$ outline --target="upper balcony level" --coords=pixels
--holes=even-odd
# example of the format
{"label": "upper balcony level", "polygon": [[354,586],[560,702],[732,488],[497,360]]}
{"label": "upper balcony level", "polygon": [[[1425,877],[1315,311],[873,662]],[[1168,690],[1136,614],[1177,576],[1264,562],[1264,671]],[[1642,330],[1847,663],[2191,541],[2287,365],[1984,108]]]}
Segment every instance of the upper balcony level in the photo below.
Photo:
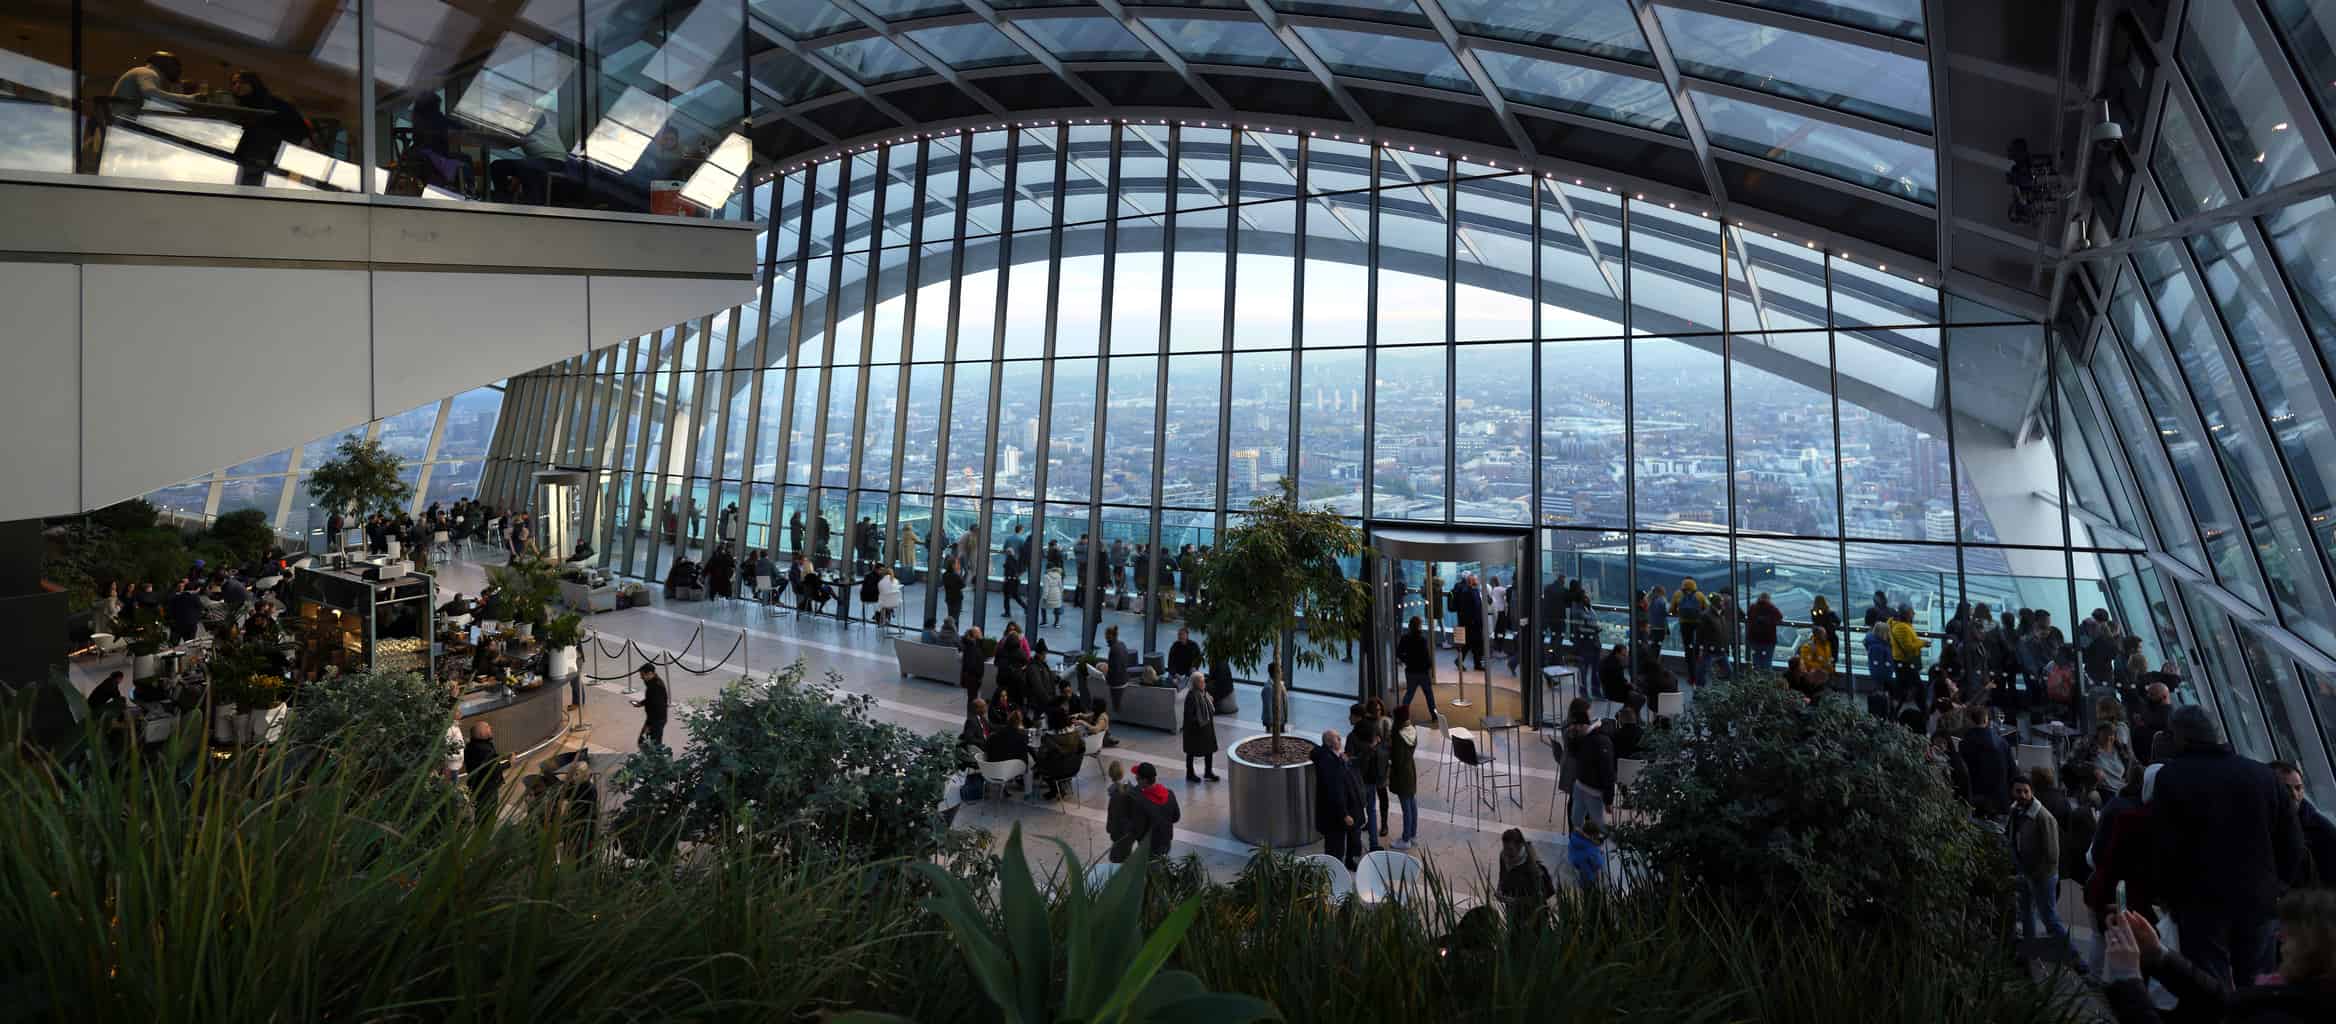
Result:
{"label": "upper balcony level", "polygon": [[744,181],[752,157],[743,80],[743,4],[539,0],[17,0],[0,15],[0,178],[35,174],[381,196],[682,217],[757,219]]}

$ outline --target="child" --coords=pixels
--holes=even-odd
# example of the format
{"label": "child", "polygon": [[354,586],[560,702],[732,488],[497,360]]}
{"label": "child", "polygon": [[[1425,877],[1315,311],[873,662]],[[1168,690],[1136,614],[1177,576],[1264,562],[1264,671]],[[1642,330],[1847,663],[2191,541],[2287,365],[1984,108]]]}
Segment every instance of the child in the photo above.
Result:
{"label": "child", "polygon": [[1606,855],[1603,849],[1603,828],[1596,820],[1588,820],[1571,832],[1568,843],[1568,860],[1574,871],[1578,888],[1589,889],[1598,887],[1606,862]]}

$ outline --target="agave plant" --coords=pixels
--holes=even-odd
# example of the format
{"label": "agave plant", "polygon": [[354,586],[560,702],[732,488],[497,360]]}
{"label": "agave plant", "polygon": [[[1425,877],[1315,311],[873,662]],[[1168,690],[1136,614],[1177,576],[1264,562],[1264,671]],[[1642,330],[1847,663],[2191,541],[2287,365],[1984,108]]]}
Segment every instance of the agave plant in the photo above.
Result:
{"label": "agave plant", "polygon": [[[1146,938],[1141,919],[1149,856],[1141,847],[1093,894],[1074,851],[1059,839],[1053,840],[1062,852],[1061,910],[1066,930],[1061,943],[1054,942],[1047,897],[1039,891],[1025,857],[1018,823],[1007,839],[1000,881],[1000,927],[993,932],[970,886],[933,863],[915,867],[938,891],[926,907],[945,922],[978,983],[1009,1024],[1236,1024],[1282,1018],[1270,1004],[1250,996],[1210,992],[1197,976],[1185,971],[1163,969],[1201,908],[1199,896],[1184,900]],[[856,1012],[835,1018],[836,1024],[901,1024],[907,1018]],[[1062,984],[1056,984],[1060,959]]]}

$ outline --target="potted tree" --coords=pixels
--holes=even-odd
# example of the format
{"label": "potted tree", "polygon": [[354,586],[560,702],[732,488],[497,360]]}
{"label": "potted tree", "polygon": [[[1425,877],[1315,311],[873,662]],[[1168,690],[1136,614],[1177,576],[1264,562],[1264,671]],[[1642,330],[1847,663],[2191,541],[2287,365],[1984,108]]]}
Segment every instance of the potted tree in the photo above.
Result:
{"label": "potted tree", "polygon": [[413,488],[401,479],[404,462],[378,442],[352,436],[341,440],[335,455],[317,466],[309,475],[308,488],[317,505],[328,513],[344,511],[356,520],[375,512],[394,514],[405,509],[412,497]]}
{"label": "potted tree", "polygon": [[547,656],[547,679],[564,680],[576,674],[579,669],[579,643],[582,637],[582,617],[573,611],[551,619],[543,631],[543,641]]}
{"label": "potted tree", "polygon": [[1205,630],[1209,645],[1230,663],[1246,667],[1266,663],[1276,667],[1274,689],[1263,700],[1271,732],[1235,742],[1229,758],[1234,833],[1245,841],[1268,846],[1299,845],[1313,838],[1311,742],[1283,735],[1288,719],[1285,685],[1295,667],[1322,668],[1362,634],[1368,615],[1368,589],[1341,569],[1339,560],[1361,554],[1362,534],[1326,507],[1305,508],[1298,500],[1294,483],[1285,476],[1274,493],[1259,496],[1239,522],[1230,528],[1200,569],[1201,587],[1211,598],[1191,611],[1192,624]]}

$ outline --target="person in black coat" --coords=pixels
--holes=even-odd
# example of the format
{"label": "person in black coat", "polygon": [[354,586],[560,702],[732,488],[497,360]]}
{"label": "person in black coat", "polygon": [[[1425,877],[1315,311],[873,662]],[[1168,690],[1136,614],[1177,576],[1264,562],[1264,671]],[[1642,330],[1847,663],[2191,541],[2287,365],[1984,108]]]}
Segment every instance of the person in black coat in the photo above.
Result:
{"label": "person in black coat", "polygon": [[202,603],[193,583],[182,583],[178,591],[171,596],[167,605],[166,613],[171,643],[182,644],[194,639],[200,629],[202,616]]}
{"label": "person in black coat", "polygon": [[941,578],[941,582],[948,618],[961,621],[966,581],[955,559],[952,559],[946,567]]}
{"label": "person in black coat", "polygon": [[465,744],[462,761],[464,777],[476,804],[483,809],[491,809],[495,798],[499,793],[504,766],[497,748],[491,723],[481,721],[473,727],[471,739]]}
{"label": "person in black coat", "polygon": [[[1182,745],[1185,756],[1188,781],[1218,781],[1219,777],[1214,770],[1214,755],[1219,748],[1214,723],[1214,702],[1202,685],[1187,686],[1183,699],[1181,730]],[[1204,774],[1196,774],[1192,768],[1195,757],[1201,758]]]}
{"label": "person in black coat", "polygon": [[1435,698],[1433,657],[1428,640],[1424,632],[1422,617],[1415,615],[1410,618],[1405,632],[1399,637],[1396,647],[1396,660],[1404,671],[1405,685],[1402,700],[1397,703],[1401,707],[1409,707],[1415,693],[1424,691],[1428,702],[1429,720],[1438,717]]}
{"label": "person in black coat", "polygon": [[1456,664],[1473,659],[1475,671],[1484,671],[1483,657],[1485,648],[1485,610],[1482,592],[1478,587],[1473,573],[1464,574],[1451,591],[1450,601],[1458,626],[1466,631],[1465,642],[1456,659]]}
{"label": "person in black coat", "polygon": [[980,627],[968,627],[959,640],[960,660],[960,684],[966,693],[968,710],[980,701],[987,659],[983,656]]}
{"label": "person in black coat", "polygon": [[2187,704],[2171,714],[2172,735],[2181,748],[2157,773],[2150,799],[2157,895],[2172,913],[2186,959],[2208,975],[2225,981],[2253,979],[2273,966],[2266,962],[2276,903],[2289,886],[2301,880],[2307,853],[2292,797],[2267,765],[2235,754],[2224,741],[2214,718],[2201,706]]}
{"label": "person in black coat", "polygon": [[664,747],[663,733],[666,726],[669,703],[669,690],[652,665],[643,665],[637,672],[644,688],[643,699],[631,703],[644,710],[646,716],[639,739]]}
{"label": "person in black coat", "polygon": [[2007,813],[2010,806],[2010,788],[2012,769],[2011,751],[2000,735],[1992,727],[1989,709],[1976,704],[1966,709],[1965,727],[1959,747],[1970,782],[1971,803],[1975,811],[1983,816],[2000,817]]}
{"label": "person in black coat", "polygon": [[1003,727],[993,731],[983,746],[983,755],[986,760],[996,762],[1011,760],[1022,760],[1026,766],[1033,760],[1034,752],[1031,747],[1025,721],[1020,711],[1012,711]]}
{"label": "person in black coat", "polygon": [[1320,743],[1308,754],[1316,772],[1316,826],[1323,839],[1325,852],[1352,867],[1359,859],[1361,851],[1356,848],[1357,830],[1364,814],[1362,789],[1359,779],[1341,755],[1342,739],[1335,730],[1325,730]]}
{"label": "person in black coat", "polygon": [[1176,639],[1167,653],[1166,664],[1170,674],[1180,680],[1190,675],[1199,668],[1202,662],[1202,653],[1200,645],[1191,639],[1189,628],[1179,628]]}

